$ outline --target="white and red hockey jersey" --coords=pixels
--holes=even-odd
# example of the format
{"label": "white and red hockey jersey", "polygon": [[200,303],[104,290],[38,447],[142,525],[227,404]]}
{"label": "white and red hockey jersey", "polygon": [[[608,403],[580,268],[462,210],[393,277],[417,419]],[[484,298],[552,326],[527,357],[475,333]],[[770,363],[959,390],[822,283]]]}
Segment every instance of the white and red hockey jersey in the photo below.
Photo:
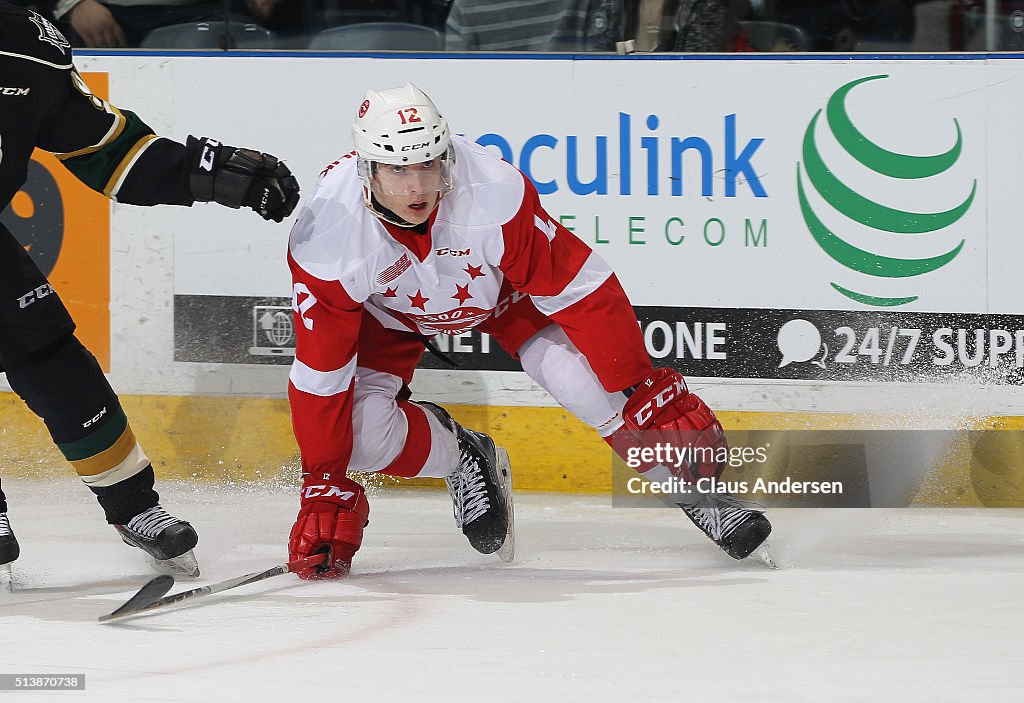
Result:
{"label": "white and red hockey jersey", "polygon": [[[652,369],[631,305],[609,266],[592,249],[543,210],[535,186],[516,168],[464,138],[452,137],[456,159],[452,190],[439,202],[425,235],[384,223],[366,208],[354,153],[328,166],[292,229],[289,246],[297,342],[289,386],[293,423],[306,472],[344,472],[352,451],[352,388],[360,355],[359,332],[364,310],[386,329],[418,335],[458,334],[478,326],[489,332],[514,356],[522,341],[546,324],[557,323],[586,358],[606,391],[615,392],[640,382]],[[512,318],[528,296],[532,316],[543,322],[517,326]]]}

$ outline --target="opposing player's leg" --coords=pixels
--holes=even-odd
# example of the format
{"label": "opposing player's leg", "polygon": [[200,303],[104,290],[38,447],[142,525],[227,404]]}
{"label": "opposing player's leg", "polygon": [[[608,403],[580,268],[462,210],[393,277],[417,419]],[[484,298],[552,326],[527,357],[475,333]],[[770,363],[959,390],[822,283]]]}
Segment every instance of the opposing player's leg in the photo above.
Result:
{"label": "opposing player's leg", "polygon": [[18,557],[20,553],[19,545],[10,524],[7,512],[6,496],[0,487],[0,592],[6,591],[11,588],[11,565]]}
{"label": "opposing player's leg", "polygon": [[187,572],[199,573],[191,551],[198,540],[191,525],[160,509],[152,466],[137,442],[119,402],[93,355],[73,336],[74,324],[60,299],[22,247],[10,233],[0,227],[0,363],[11,387],[45,424],[54,442],[97,498],[108,520],[126,543],[141,548],[159,561],[167,561]]}
{"label": "opposing player's leg", "polygon": [[192,550],[199,539],[190,524],[166,512],[159,504],[159,497],[154,488],[155,477],[152,466],[136,439],[127,418],[95,359],[73,335],[67,334],[49,345],[14,359],[4,359],[10,386],[44,422],[57,446],[98,500],[107,519],[126,543],[144,550],[155,559],[190,573],[199,573]]}
{"label": "opposing player's leg", "polygon": [[[670,387],[666,381],[628,396],[622,392],[610,393],[604,390],[586,359],[557,325],[550,325],[526,340],[519,349],[519,355],[525,372],[549,392],[559,404],[596,430],[615,451],[625,459],[629,449],[644,446],[639,428],[628,426],[622,415],[629,410],[628,404],[641,404],[649,397],[664,393]],[[707,536],[731,556],[738,559],[746,557],[764,541],[771,529],[770,524],[757,506],[722,494],[711,495],[694,492],[675,495],[671,498]],[[714,416],[698,398],[690,394],[687,400],[665,416],[659,415],[662,430],[701,432],[707,429]],[[674,470],[661,464],[648,464],[638,468],[640,475],[652,481],[663,482],[680,477]],[[692,482],[696,476],[683,477]]]}

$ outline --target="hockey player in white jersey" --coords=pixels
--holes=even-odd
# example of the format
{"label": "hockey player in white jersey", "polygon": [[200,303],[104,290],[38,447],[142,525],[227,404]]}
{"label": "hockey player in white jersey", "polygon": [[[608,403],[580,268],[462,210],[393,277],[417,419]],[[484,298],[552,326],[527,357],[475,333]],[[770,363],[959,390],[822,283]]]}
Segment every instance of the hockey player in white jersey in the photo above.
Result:
{"label": "hockey player in white jersey", "polygon": [[[474,327],[494,337],[561,405],[595,429],[620,455],[649,441],[644,433],[687,433],[695,447],[724,448],[726,439],[716,417],[673,369],[653,369],[631,306],[613,271],[596,253],[544,211],[534,185],[517,169],[468,140],[451,135],[447,122],[424,92],[410,85],[367,93],[351,130],[355,151],[328,165],[292,230],[289,248],[297,345],[288,388],[294,429],[302,457],[303,481],[299,513],[288,540],[291,560],[330,550],[331,564],[299,574],[311,578],[347,574],[368,520],[369,506],[362,487],[348,472],[380,472],[395,476],[445,478],[452,498],[456,522],[476,550],[511,558],[512,518],[511,476],[507,458],[487,435],[462,427],[437,405],[410,401],[409,384],[427,338],[439,333],[460,334]],[[734,558],[745,558],[764,541],[772,527],[761,512],[730,498],[697,494],[679,507],[717,544]],[[645,465],[642,474],[655,480],[719,475],[724,464],[713,460],[679,468]]]}

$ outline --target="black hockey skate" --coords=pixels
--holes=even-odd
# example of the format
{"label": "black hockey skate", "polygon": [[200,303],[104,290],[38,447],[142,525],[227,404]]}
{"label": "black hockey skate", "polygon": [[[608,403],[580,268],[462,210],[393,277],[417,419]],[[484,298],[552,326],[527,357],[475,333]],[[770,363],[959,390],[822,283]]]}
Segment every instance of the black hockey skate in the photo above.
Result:
{"label": "black hockey skate", "polygon": [[169,514],[158,505],[137,515],[129,521],[127,525],[113,525],[123,540],[127,544],[141,549],[153,557],[158,564],[194,577],[199,576],[199,567],[192,550],[198,542],[197,534],[190,524]]}
{"label": "black hockey skate", "polygon": [[0,592],[11,591],[11,564],[20,556],[20,547],[12,530],[6,513],[0,513]]}
{"label": "black hockey skate", "polygon": [[20,554],[20,548],[16,538],[11,528],[7,513],[0,513],[0,565],[8,564],[16,560]]}
{"label": "black hockey skate", "polygon": [[477,551],[484,554],[496,553],[503,561],[510,562],[514,557],[514,509],[510,463],[505,449],[496,446],[488,435],[463,428],[442,408],[432,403],[420,402],[421,406],[430,411],[456,435],[460,456],[458,467],[445,480],[453,505],[455,521]]}
{"label": "black hockey skate", "polygon": [[[695,502],[678,504],[690,520],[724,551],[731,557],[738,560],[746,558],[763,544],[771,532],[772,526],[757,504],[737,499],[728,494],[716,493],[701,493]],[[762,557],[770,567],[775,565],[768,554]]]}

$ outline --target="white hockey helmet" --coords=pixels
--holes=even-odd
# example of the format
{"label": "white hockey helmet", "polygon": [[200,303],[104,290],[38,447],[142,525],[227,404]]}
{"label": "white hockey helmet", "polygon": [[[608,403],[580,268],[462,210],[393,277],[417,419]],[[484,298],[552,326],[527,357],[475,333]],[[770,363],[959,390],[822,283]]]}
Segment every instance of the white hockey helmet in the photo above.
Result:
{"label": "white hockey helmet", "polygon": [[[412,84],[408,83],[401,87],[368,92],[358,111],[352,130],[352,140],[358,156],[357,171],[363,181],[365,205],[377,216],[401,226],[410,224],[375,206],[373,193],[398,196],[423,193],[423,181],[413,178],[405,179],[415,173],[403,167],[436,162],[438,176],[429,189],[437,194],[437,202],[452,189],[455,157],[447,121],[428,96]],[[388,179],[374,177],[382,168],[387,171]]]}
{"label": "white hockey helmet", "polygon": [[419,163],[446,156],[450,142],[450,132],[447,122],[427,95],[408,82],[402,87],[368,92],[358,111],[356,119],[352,126],[352,140],[359,158],[372,162],[401,165]]}

